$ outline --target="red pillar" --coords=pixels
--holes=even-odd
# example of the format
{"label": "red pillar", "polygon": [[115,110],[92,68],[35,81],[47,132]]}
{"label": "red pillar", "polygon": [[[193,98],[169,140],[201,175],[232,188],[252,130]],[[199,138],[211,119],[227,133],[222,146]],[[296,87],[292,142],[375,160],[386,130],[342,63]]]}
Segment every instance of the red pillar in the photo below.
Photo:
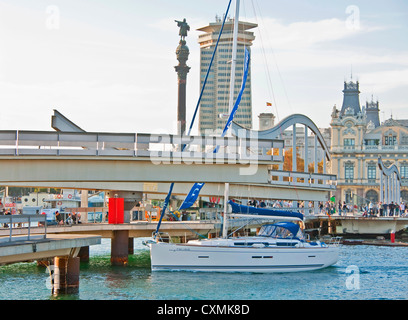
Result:
{"label": "red pillar", "polygon": [[391,243],[395,243],[395,232],[393,231],[391,231],[390,236]]}
{"label": "red pillar", "polygon": [[124,222],[124,198],[109,198],[109,202],[108,223],[110,224],[123,224]]}

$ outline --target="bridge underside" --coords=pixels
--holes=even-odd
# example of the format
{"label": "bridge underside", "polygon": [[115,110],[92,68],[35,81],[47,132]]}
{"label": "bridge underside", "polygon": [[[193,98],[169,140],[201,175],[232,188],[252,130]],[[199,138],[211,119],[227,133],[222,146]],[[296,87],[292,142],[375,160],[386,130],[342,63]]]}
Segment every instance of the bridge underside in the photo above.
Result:
{"label": "bridge underside", "polygon": [[[169,190],[170,183],[112,182],[97,183],[84,181],[80,182],[48,182],[40,181],[34,182],[29,182],[9,183],[8,186],[52,188],[80,189],[87,190],[113,190],[137,192],[141,192],[153,195],[152,198],[157,199],[164,199]],[[230,184],[229,193],[231,198],[237,198],[250,199],[254,198],[263,199],[307,200],[312,201],[324,201],[328,191],[326,190],[319,190],[307,188],[274,186],[272,185],[261,185],[247,184],[249,185]],[[200,196],[211,196],[224,197],[224,183],[206,183],[200,193]],[[185,196],[191,189],[193,183],[175,183],[172,195]]]}
{"label": "bridge underside", "polygon": [[273,185],[268,182],[268,165],[258,164],[251,169],[251,165],[211,164],[190,165],[186,164],[163,164],[157,165],[150,161],[103,159],[73,159],[67,158],[55,160],[38,159],[34,157],[14,157],[10,159],[0,159],[0,185],[27,187],[44,187],[84,189],[93,190],[114,190],[140,192],[157,195],[158,200],[167,194],[171,182],[175,182],[173,195],[186,195],[194,182],[205,182],[205,186],[200,193],[201,196],[224,196],[224,183],[230,182],[230,197],[243,198],[281,199],[296,200],[322,201],[326,198],[328,190],[323,188],[304,186],[282,185]]}
{"label": "bridge underside", "polygon": [[199,182],[252,183],[268,183],[268,164],[242,164],[216,163],[188,163],[184,162],[178,163],[164,161],[157,163],[149,159],[139,160],[132,158],[95,158],[62,157],[56,158],[16,156],[9,158],[0,158],[0,183],[5,185],[22,182],[26,183],[32,182],[68,183],[85,181],[98,183],[113,182],[121,183],[132,182]]}

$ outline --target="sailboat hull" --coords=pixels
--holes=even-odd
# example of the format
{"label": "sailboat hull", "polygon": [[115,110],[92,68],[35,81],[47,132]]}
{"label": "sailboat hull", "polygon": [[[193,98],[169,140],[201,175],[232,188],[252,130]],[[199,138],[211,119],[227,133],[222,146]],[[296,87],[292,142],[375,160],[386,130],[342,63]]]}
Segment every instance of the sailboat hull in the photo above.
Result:
{"label": "sailboat hull", "polygon": [[336,263],[338,259],[338,247],[319,247],[315,248],[305,247],[301,248],[289,247],[276,247],[272,248],[217,246],[211,246],[165,243],[150,243],[151,261],[152,271],[193,271],[216,272],[244,272],[259,273],[290,272],[309,271],[324,268],[332,265]]}

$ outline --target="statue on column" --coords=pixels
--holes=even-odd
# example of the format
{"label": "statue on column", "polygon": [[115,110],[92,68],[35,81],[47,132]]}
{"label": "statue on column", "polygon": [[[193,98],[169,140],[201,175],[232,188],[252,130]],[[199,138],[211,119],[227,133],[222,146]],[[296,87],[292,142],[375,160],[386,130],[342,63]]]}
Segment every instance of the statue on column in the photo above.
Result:
{"label": "statue on column", "polygon": [[[191,27],[187,23],[185,17],[182,21],[175,20],[179,29],[180,40],[176,52],[177,59],[180,63],[174,68],[178,75],[178,107],[177,120],[178,134],[182,136],[185,132],[186,126],[186,90],[187,74],[190,69],[186,63],[188,59],[189,53],[189,49],[186,44],[186,40],[187,34]],[[182,150],[183,146],[179,145],[179,150]]]}
{"label": "statue on column", "polygon": [[174,20],[177,22],[177,26],[180,28],[179,33],[181,40],[185,40],[186,35],[187,37],[187,32],[190,31],[190,27],[187,23],[185,18],[184,17],[183,21]]}

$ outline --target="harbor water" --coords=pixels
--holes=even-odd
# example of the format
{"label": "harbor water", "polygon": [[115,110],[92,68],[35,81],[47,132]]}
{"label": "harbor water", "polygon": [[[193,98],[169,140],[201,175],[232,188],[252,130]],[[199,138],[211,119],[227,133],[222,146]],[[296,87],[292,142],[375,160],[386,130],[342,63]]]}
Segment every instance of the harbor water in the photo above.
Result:
{"label": "harbor water", "polygon": [[[102,239],[102,244],[90,247],[90,262],[81,264],[79,293],[61,296],[57,299],[79,300],[311,300],[406,300],[408,296],[408,247],[389,247],[360,245],[356,246],[341,246],[338,264],[325,269],[309,272],[270,274],[182,272],[151,272],[149,251],[142,243],[143,238],[136,238],[134,242],[134,254],[129,256],[129,264],[125,267],[116,267],[110,265],[110,239]],[[36,261],[0,266],[0,300],[43,300],[56,299],[51,293],[49,272],[45,268],[37,266]]]}

